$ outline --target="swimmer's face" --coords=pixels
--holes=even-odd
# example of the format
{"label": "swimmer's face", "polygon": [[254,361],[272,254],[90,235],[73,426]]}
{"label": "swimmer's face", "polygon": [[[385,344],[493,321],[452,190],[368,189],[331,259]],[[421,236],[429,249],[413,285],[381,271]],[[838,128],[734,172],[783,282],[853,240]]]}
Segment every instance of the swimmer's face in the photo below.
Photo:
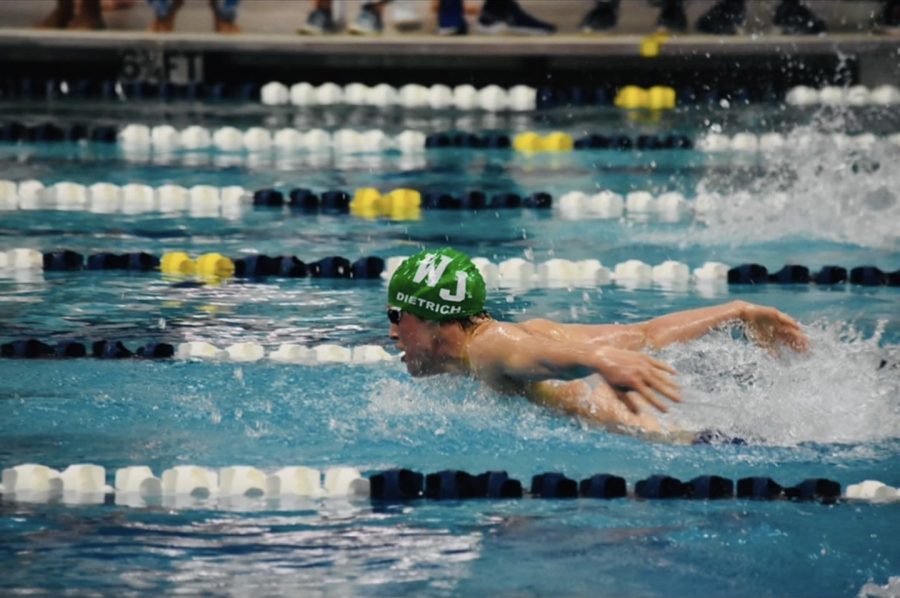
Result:
{"label": "swimmer's face", "polygon": [[399,317],[393,315],[390,324],[389,335],[391,339],[396,341],[396,347],[400,350],[405,352],[403,360],[410,375],[415,377],[433,375],[441,372],[435,351],[439,338],[440,325],[436,323],[423,320],[407,312],[399,312]]}

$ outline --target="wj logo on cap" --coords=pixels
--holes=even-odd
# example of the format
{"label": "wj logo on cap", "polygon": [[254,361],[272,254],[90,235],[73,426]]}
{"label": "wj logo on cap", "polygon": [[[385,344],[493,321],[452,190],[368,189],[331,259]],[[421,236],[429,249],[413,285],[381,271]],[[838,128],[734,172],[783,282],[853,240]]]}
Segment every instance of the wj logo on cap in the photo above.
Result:
{"label": "wj logo on cap", "polygon": [[426,250],[408,258],[398,267],[391,279],[388,290],[388,302],[425,320],[446,320],[479,313],[484,310],[485,292],[484,281],[476,267],[466,255],[450,247],[437,250]]}
{"label": "wj logo on cap", "polygon": [[[441,278],[449,265],[453,261],[451,257],[442,255],[439,263],[435,265],[436,254],[427,254],[419,263],[418,269],[413,277],[413,281],[420,284],[424,279],[429,287],[435,287],[439,283]],[[447,301],[456,302],[461,302],[465,297],[466,283],[468,279],[468,274],[463,271],[456,271],[456,290],[452,294],[446,289],[439,289],[439,297]]]}

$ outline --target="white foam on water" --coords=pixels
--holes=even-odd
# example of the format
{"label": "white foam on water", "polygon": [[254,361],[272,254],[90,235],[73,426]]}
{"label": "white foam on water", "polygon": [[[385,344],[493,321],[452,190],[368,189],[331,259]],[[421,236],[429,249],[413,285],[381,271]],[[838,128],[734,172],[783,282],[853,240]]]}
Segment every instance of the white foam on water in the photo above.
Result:
{"label": "white foam on water", "polygon": [[848,324],[819,322],[804,329],[810,337],[810,350],[805,354],[794,354],[788,348],[777,356],[751,343],[733,339],[733,330],[719,331],[691,343],[669,347],[660,354],[678,370],[685,401],[666,416],[667,421],[679,427],[695,431],[711,429],[764,444],[791,446],[804,442],[831,443],[859,443],[874,442],[900,436],[900,376],[897,369],[900,362],[900,345],[881,345],[883,324],[868,338]]}
{"label": "white foam on water", "polygon": [[862,586],[858,594],[858,598],[895,598],[900,595],[900,576],[891,576],[886,584],[882,585],[873,582],[869,582]]}
{"label": "white foam on water", "polygon": [[[847,323],[820,321],[804,328],[810,339],[810,351],[798,355],[786,347],[777,355],[742,338],[739,328],[718,331],[690,343],[670,346],[658,356],[677,368],[685,401],[661,417],[669,427],[691,431],[714,430],[761,445],[794,447],[802,443],[845,444],[841,459],[867,458],[866,446],[900,436],[900,346],[882,344],[883,323],[868,337]],[[570,426],[552,412],[520,397],[502,396],[473,379],[443,376],[414,379],[377,378],[363,391],[369,400],[363,425],[358,419],[335,426],[364,425],[368,434],[415,446],[423,435],[453,439],[476,430],[484,434],[512,432],[519,442],[559,440],[575,441],[596,431],[594,425]]]}
{"label": "white foam on water", "polygon": [[642,234],[649,240],[680,245],[709,245],[722,244],[732,246],[783,239],[804,238],[888,249],[900,246],[900,170],[891,166],[900,160],[900,147],[882,141],[869,148],[840,147],[831,141],[831,132],[805,127],[787,134],[787,147],[796,149],[809,140],[802,151],[761,153],[762,174],[737,167],[724,176],[721,171],[709,175],[697,185],[697,195],[716,194],[720,196],[711,212],[704,212],[703,220],[689,236],[682,231],[650,232]]}
{"label": "white foam on water", "polygon": [[445,375],[406,380],[386,379],[375,380],[367,390],[369,395],[367,434],[411,445],[418,444],[421,437],[445,437],[448,452],[456,451],[455,444],[466,445],[473,429],[488,438],[493,433],[515,437],[518,445],[524,446],[536,440],[558,439],[572,441],[589,434],[596,429],[590,426],[581,429],[560,423],[569,421],[554,416],[554,412],[533,404],[521,397],[501,395],[474,379]]}

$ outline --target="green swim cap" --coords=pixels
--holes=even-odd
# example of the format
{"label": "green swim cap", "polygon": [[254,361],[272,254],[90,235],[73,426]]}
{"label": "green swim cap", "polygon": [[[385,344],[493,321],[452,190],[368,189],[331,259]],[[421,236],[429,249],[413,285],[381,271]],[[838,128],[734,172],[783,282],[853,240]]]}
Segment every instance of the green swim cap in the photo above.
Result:
{"label": "green swim cap", "polygon": [[391,278],[388,289],[388,304],[426,320],[442,321],[456,319],[481,313],[484,309],[486,290],[484,281],[478,269],[468,256],[454,249],[447,247],[442,249],[421,251],[402,262]]}

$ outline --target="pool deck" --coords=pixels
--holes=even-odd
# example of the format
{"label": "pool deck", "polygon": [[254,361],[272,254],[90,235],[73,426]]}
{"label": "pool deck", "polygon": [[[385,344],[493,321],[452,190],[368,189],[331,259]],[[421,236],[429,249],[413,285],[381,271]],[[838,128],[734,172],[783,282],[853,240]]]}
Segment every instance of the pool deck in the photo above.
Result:
{"label": "pool deck", "polygon": [[648,36],[631,34],[600,36],[561,34],[547,37],[477,36],[450,38],[433,35],[389,34],[377,37],[342,35],[314,37],[276,33],[246,33],[230,36],[199,32],[158,34],[136,31],[45,31],[29,29],[0,29],[0,66],[8,75],[25,75],[36,72],[51,76],[71,76],[73,69],[82,68],[114,77],[123,70],[123,61],[153,61],[162,56],[202,57],[207,75],[259,82],[275,79],[291,82],[302,80],[417,82],[529,83],[536,86],[556,76],[560,84],[584,78],[593,81],[647,83],[702,83],[710,79],[751,80],[761,70],[784,85],[817,82],[861,83],[872,86],[900,81],[900,36],[874,33],[835,33],[822,36],[746,35],[741,36],[677,35],[659,41],[654,56],[646,56]]}

